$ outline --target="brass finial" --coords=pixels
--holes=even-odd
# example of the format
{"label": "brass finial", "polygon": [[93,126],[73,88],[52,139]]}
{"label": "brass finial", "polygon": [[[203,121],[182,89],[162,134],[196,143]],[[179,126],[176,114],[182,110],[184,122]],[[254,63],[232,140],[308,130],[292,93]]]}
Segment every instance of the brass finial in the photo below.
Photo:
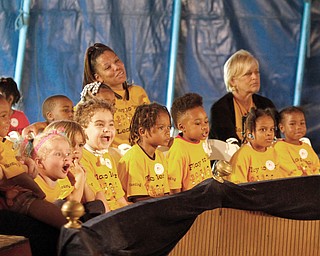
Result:
{"label": "brass finial", "polygon": [[76,201],[68,201],[63,204],[61,209],[62,213],[66,218],[68,221],[69,222],[65,224],[64,227],[69,228],[81,228],[81,221],[78,219],[85,214],[84,206],[82,204]]}
{"label": "brass finial", "polygon": [[219,160],[214,164],[213,169],[213,178],[218,181],[218,182],[223,183],[224,181],[222,177],[230,175],[232,172],[232,168],[228,161],[223,160]]}

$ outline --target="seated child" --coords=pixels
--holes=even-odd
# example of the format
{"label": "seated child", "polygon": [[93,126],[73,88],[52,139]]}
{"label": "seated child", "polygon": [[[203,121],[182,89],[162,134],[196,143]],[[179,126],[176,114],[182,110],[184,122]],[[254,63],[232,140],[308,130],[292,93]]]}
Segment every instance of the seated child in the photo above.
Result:
{"label": "seated child", "polygon": [[210,153],[206,150],[208,149],[206,141],[209,131],[209,124],[208,117],[204,109],[203,104],[202,97],[195,93],[188,93],[183,96],[175,99],[172,105],[171,113],[175,126],[180,132],[173,142],[167,154],[168,162],[168,171],[169,185],[171,193],[176,193],[190,189],[204,180],[212,177],[211,166],[209,158]]}
{"label": "seated child", "polygon": [[275,121],[275,114],[273,110],[269,108],[265,109],[266,110],[252,108],[248,114],[245,125],[246,132],[245,137],[246,142],[240,148],[230,159],[230,163],[232,167],[232,174],[228,177],[226,179],[234,183],[254,182],[255,181],[270,180],[284,177],[283,171],[280,168],[279,161],[275,151],[271,146],[274,141],[275,137],[276,122]]}
{"label": "seated child", "polygon": [[93,99],[78,105],[75,114],[75,121],[79,123],[83,128],[85,132],[87,140],[83,152],[83,156],[80,162],[87,172],[87,181],[89,185],[95,193],[103,191],[106,202],[107,200],[106,212],[125,206],[128,204],[124,197],[124,192],[117,174],[116,163],[108,151],[110,146],[113,141],[115,134],[114,120],[113,117],[114,109],[112,105],[105,101],[97,99]]}
{"label": "seated child", "polygon": [[81,126],[77,122],[69,120],[61,120],[59,121],[55,121],[51,123],[46,127],[45,132],[56,131],[54,130],[62,131],[66,135],[69,140],[71,144],[72,150],[72,164],[70,170],[67,174],[66,178],[58,180],[58,184],[62,187],[68,187],[74,190],[72,194],[67,197],[68,200],[74,200],[83,203],[89,202],[95,200],[95,194],[88,185],[86,181],[86,173],[85,169],[81,166],[80,161],[82,157],[83,149],[86,142],[86,137],[84,132]]}
{"label": "seated child", "polygon": [[10,119],[11,117],[10,123],[9,134],[12,130],[17,132],[21,135],[23,129],[29,125],[29,121],[27,117],[24,113],[24,112],[14,109],[13,110],[13,106],[17,104],[19,101],[21,97],[20,93],[17,86],[16,82],[10,77],[6,78],[2,77],[0,79],[0,92],[5,96],[11,107],[10,110]]}
{"label": "seated child", "polygon": [[[70,196],[73,191],[73,186],[66,186],[62,187],[58,184],[58,180],[66,178],[69,171],[70,171],[72,164],[72,159],[71,148],[70,143],[66,136],[57,130],[53,130],[49,132],[43,132],[35,137],[33,143],[34,147],[32,156],[37,166],[38,174],[35,180],[40,187],[44,192],[46,196],[45,199],[48,201],[53,203],[59,199],[64,199]],[[77,202],[81,199],[77,198]]]}
{"label": "seated child", "polygon": [[35,166],[33,160],[27,157],[23,157],[20,161],[17,160],[16,153],[12,148],[13,144],[5,138],[10,125],[10,119],[9,115],[10,111],[10,105],[2,95],[0,95],[0,209],[6,209],[28,215],[38,220],[55,227],[60,228],[66,221],[59,208],[49,202],[43,200],[45,196],[44,193],[33,179],[36,175]]}
{"label": "seated child", "polygon": [[279,157],[280,165],[285,171],[287,177],[298,176],[312,175],[319,174],[319,159],[313,148],[308,144],[299,140],[306,135],[307,129],[306,124],[305,115],[302,109],[298,107],[292,106],[293,107],[288,107],[282,110],[279,115],[280,116],[279,125],[280,130],[284,136],[284,139],[280,139],[275,143],[274,148],[277,153]]}
{"label": "seated child", "polygon": [[31,134],[34,136],[43,131],[49,123],[50,123],[57,120],[72,120],[73,118],[73,104],[71,100],[66,96],[62,95],[54,95],[45,99],[45,100],[42,105],[42,114],[43,116],[46,121],[44,122],[36,122],[26,127],[22,132],[22,136],[25,137]]}
{"label": "seated child", "polygon": [[167,108],[156,103],[152,103],[138,106],[131,121],[130,132],[130,140],[132,148],[128,150],[120,160],[118,166],[118,174],[127,197],[128,201],[135,202],[153,197],[159,197],[170,193],[168,182],[167,165],[167,161],[163,153],[157,149],[160,146],[167,146],[170,140],[170,130],[171,126],[170,115]]}

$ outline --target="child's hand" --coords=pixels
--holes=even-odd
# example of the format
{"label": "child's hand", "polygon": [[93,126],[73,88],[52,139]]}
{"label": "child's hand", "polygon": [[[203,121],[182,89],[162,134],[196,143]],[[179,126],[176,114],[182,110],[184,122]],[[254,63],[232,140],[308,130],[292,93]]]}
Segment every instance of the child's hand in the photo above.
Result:
{"label": "child's hand", "polygon": [[36,168],[34,160],[28,157],[25,157],[19,161],[26,166],[26,171],[33,179],[37,176],[38,172]]}

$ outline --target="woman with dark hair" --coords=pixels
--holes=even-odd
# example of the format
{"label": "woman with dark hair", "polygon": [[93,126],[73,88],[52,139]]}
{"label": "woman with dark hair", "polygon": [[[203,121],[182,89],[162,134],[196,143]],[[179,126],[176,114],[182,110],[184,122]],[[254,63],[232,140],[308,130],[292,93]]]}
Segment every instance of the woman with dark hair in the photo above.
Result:
{"label": "woman with dark hair", "polygon": [[84,68],[83,87],[90,83],[99,82],[108,86],[114,91],[116,98],[115,105],[116,111],[114,115],[116,134],[112,147],[116,147],[122,144],[129,144],[130,123],[136,108],[141,104],[150,103],[150,101],[146,92],[142,87],[128,83],[127,80],[126,70],[123,63],[114,51],[109,47],[100,43],[95,43],[95,44],[87,48],[84,60]]}

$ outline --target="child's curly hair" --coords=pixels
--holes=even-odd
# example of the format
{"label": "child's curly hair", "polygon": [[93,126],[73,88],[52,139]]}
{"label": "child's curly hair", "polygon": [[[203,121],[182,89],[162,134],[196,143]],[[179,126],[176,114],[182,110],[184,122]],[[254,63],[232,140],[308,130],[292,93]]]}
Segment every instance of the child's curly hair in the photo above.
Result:
{"label": "child's curly hair", "polygon": [[113,115],[115,111],[114,106],[110,103],[106,101],[98,99],[91,99],[91,100],[81,103],[78,105],[74,116],[74,120],[80,124],[83,128],[87,128],[91,120],[91,119],[96,112],[96,111],[101,109],[105,110],[109,110],[112,114]]}
{"label": "child's curly hair", "polygon": [[277,128],[276,125],[276,113],[275,109],[272,108],[260,109],[251,108],[251,109],[247,116],[245,125],[247,132],[248,130],[251,134],[256,128],[256,123],[258,118],[265,116],[270,116],[273,120],[275,125],[275,129]]}
{"label": "child's curly hair", "polygon": [[203,100],[201,96],[199,94],[195,93],[188,93],[184,95],[175,99],[173,102],[171,109],[171,115],[175,126],[178,130],[178,123],[180,119],[188,110],[198,107],[203,107]]}
{"label": "child's curly hair", "polygon": [[150,104],[144,104],[137,107],[131,121],[130,128],[130,133],[129,142],[133,145],[137,143],[139,141],[140,137],[139,132],[139,128],[143,127],[146,131],[150,132],[151,129],[156,123],[157,118],[160,112],[168,114],[170,120],[170,114],[167,108],[164,106],[157,103],[152,103]]}

